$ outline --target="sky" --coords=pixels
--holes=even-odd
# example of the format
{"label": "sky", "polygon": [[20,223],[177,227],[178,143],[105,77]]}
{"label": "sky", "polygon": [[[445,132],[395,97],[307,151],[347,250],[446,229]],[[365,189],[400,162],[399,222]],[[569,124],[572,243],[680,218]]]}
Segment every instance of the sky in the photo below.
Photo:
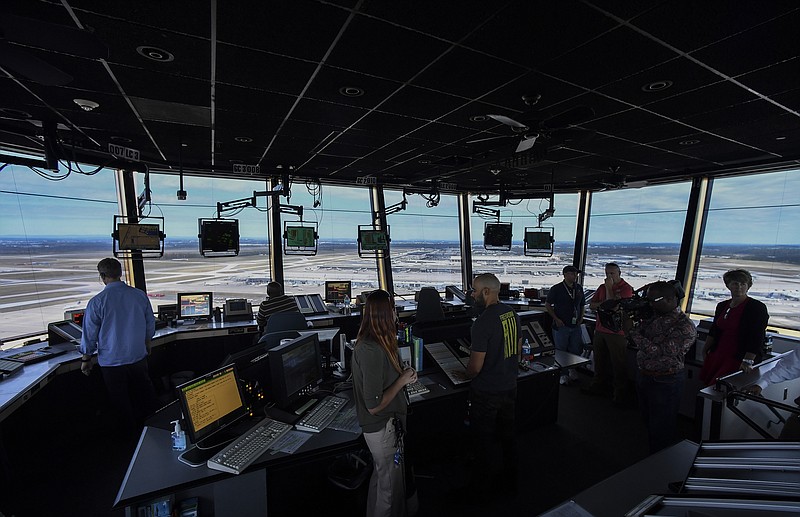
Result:
{"label": "sky", "polygon": [[[119,213],[116,201],[114,172],[105,169],[93,176],[73,173],[63,181],[47,181],[25,167],[9,166],[0,171],[0,237],[20,237],[81,236],[106,238],[113,230],[114,215]],[[751,244],[755,245],[800,244],[800,227],[795,223],[800,216],[800,170],[718,179],[714,182],[705,242],[716,244]],[[680,243],[691,183],[683,183],[595,193],[592,197],[592,218],[589,236],[590,242],[649,243]],[[199,218],[216,217],[216,203],[251,197],[253,190],[266,190],[266,185],[261,181],[225,180],[184,177],[184,188],[189,195],[184,202],[176,199],[179,182],[178,176],[151,174],[153,206],[150,215],[164,217],[164,230],[168,238],[196,238]],[[355,239],[358,225],[371,224],[368,189],[322,186],[322,207],[313,210],[311,197],[303,183],[292,185],[292,198],[281,203],[305,206],[304,221],[317,221],[321,238]],[[410,195],[407,210],[388,216],[392,240],[458,241],[457,198],[442,194],[439,206],[428,209],[420,195]],[[574,242],[578,194],[558,194],[555,199],[555,215],[542,226],[553,226],[557,243]],[[512,221],[514,241],[521,241],[525,228],[537,226],[536,215],[548,208],[545,200],[525,200],[517,205],[501,208],[500,221]],[[262,240],[267,231],[266,214],[267,198],[258,198],[257,208],[247,208],[236,214],[224,214],[239,219],[242,237]],[[481,242],[485,219],[473,214],[471,218],[473,242]],[[386,189],[386,206],[392,205],[402,200],[401,192]],[[142,176],[137,174],[137,191],[142,192]],[[296,221],[298,217],[285,215],[283,220]]]}

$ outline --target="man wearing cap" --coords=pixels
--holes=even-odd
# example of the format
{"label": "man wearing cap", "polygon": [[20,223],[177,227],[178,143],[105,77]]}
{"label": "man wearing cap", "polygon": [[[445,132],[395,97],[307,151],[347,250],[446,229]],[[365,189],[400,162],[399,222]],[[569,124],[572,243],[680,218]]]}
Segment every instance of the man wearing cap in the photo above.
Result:
{"label": "man wearing cap", "polygon": [[[546,300],[545,307],[552,319],[552,332],[556,349],[566,351],[579,356],[583,349],[581,326],[583,319],[585,300],[582,286],[575,281],[580,272],[575,266],[569,265],[563,268],[562,272],[564,280],[550,288]],[[569,384],[570,378],[577,379],[577,373],[573,370],[563,373],[560,380],[561,384]]]}

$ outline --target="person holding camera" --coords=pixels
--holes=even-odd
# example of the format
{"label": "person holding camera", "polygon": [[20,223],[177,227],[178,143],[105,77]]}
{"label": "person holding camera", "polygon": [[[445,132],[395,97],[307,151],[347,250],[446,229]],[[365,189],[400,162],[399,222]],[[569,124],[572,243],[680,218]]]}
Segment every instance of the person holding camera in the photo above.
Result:
{"label": "person holding camera", "polygon": [[[626,371],[626,360],[627,340],[622,330],[614,330],[604,326],[598,314],[593,339],[593,350],[594,378],[588,387],[581,390],[584,394],[595,395],[604,395],[608,393],[613,375],[613,399],[616,404],[624,404],[629,394],[629,380]],[[633,297],[633,288],[622,278],[619,266],[615,263],[607,263],[605,267],[605,281],[595,292],[589,302],[590,310],[599,311],[605,302]]]}
{"label": "person holding camera", "polygon": [[766,305],[748,296],[748,291],[753,283],[751,274],[742,268],[726,272],[722,278],[731,295],[730,299],[719,303],[716,308],[713,323],[703,348],[704,361],[699,378],[708,386],[714,385],[717,379],[740,370],[749,372],[753,365],[761,362],[767,324],[769,317]]}
{"label": "person holding camera", "polygon": [[646,298],[653,310],[653,314],[634,328],[632,319],[626,319],[625,332],[637,349],[637,390],[640,409],[648,431],[650,454],[673,444],[678,412],[686,376],[683,358],[696,339],[696,327],[678,305],[680,288],[668,282],[655,282],[647,287]]}

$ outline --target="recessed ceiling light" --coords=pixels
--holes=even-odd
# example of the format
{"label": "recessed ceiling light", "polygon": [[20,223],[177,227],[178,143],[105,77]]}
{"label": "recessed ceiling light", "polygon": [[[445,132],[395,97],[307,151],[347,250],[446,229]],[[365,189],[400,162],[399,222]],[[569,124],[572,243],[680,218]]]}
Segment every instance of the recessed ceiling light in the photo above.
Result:
{"label": "recessed ceiling light", "polygon": [[88,112],[93,110],[99,107],[99,104],[93,101],[85,99],[76,98],[72,101],[77,105],[83,110]]}
{"label": "recessed ceiling light", "polygon": [[10,108],[0,108],[0,114],[5,115],[12,118],[21,119],[27,119],[31,118],[31,114],[23,111]]}
{"label": "recessed ceiling light", "polygon": [[244,136],[237,136],[236,138],[235,136],[235,141],[242,143],[250,143],[253,141],[252,138]]}
{"label": "recessed ceiling light", "polygon": [[482,122],[487,121],[488,117],[484,115],[473,115],[468,119],[472,122]]}
{"label": "recessed ceiling light", "polygon": [[699,139],[686,139],[688,140],[681,141],[680,140],[679,145],[688,146],[694,145],[701,142],[700,141]]}
{"label": "recessed ceiling light", "polygon": [[339,89],[339,93],[344,96],[349,97],[359,97],[364,95],[365,91],[361,88],[353,86],[344,86]]}
{"label": "recessed ceiling light", "polygon": [[125,143],[132,143],[132,141],[130,138],[119,136],[112,136],[111,135],[110,140],[114,142]]}
{"label": "recessed ceiling light", "polygon": [[420,162],[418,163],[423,164],[429,164],[431,163],[429,159],[422,159],[418,161]]}
{"label": "recessed ceiling light", "polygon": [[170,62],[174,60],[174,55],[167,51],[156,47],[150,46],[140,46],[136,48],[137,53],[148,59],[159,62]]}
{"label": "recessed ceiling light", "polygon": [[785,136],[780,136],[776,137],[776,140],[786,140],[787,137]]}
{"label": "recessed ceiling light", "polygon": [[329,170],[329,167],[325,166],[317,166],[314,168],[315,170],[324,171]]}
{"label": "recessed ceiling light", "polygon": [[673,85],[673,82],[669,80],[659,80],[646,84],[641,87],[642,91],[649,92],[656,92],[661,91],[667,89]]}

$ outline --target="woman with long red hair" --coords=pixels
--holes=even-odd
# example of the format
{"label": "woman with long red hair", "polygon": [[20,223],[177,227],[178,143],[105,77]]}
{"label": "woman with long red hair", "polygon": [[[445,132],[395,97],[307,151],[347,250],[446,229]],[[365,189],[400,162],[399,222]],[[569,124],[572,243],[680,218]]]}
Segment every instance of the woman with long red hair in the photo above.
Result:
{"label": "woman with long red hair", "polygon": [[405,516],[406,512],[405,503],[403,448],[402,436],[405,428],[407,408],[406,398],[400,393],[406,385],[417,380],[417,373],[411,368],[403,369],[398,355],[397,334],[397,319],[392,298],[387,291],[376,290],[367,297],[353,355],[353,386],[357,415],[365,440],[373,458],[374,467],[369,487],[366,516],[371,517]]}

